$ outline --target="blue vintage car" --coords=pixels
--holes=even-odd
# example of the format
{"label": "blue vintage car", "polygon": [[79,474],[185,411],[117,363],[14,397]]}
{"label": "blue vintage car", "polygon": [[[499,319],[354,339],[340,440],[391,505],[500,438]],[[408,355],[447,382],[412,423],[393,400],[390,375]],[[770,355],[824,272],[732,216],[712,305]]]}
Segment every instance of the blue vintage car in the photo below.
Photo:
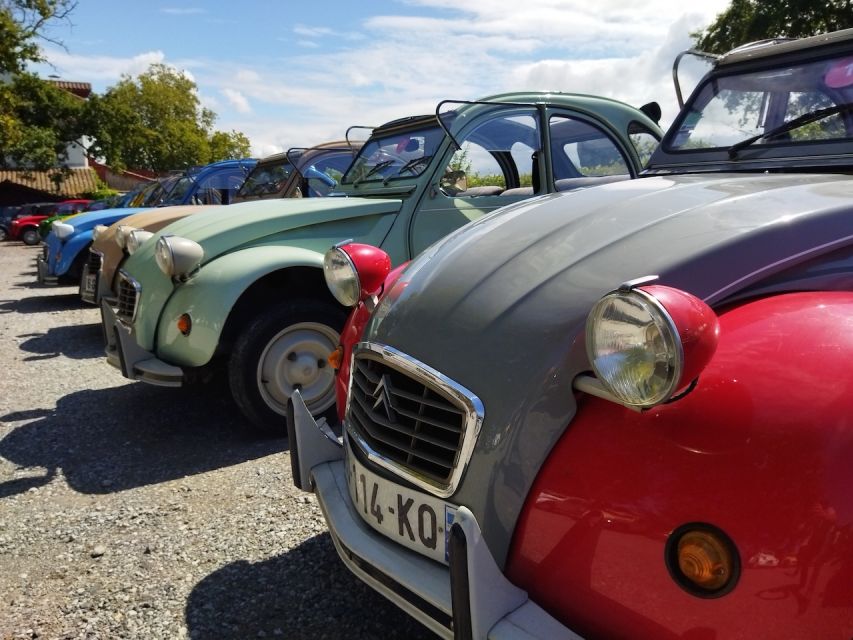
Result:
{"label": "blue vintage car", "polygon": [[187,171],[182,175],[164,179],[147,194],[142,207],[109,209],[79,215],[64,222],[55,222],[46,239],[43,253],[37,259],[38,283],[48,285],[55,285],[61,282],[78,283],[97,227],[110,225],[122,219],[151,207],[191,204],[229,204],[246,177],[256,163],[255,159],[221,161]]}

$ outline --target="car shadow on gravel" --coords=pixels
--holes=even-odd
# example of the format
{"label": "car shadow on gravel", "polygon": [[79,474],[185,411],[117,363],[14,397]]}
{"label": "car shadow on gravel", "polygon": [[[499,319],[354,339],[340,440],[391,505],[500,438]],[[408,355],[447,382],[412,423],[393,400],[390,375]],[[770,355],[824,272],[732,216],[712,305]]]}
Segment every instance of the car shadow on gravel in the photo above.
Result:
{"label": "car shadow on gravel", "polygon": [[23,314],[36,313],[45,313],[71,310],[90,307],[80,297],[78,290],[73,293],[26,297],[18,300],[0,300],[0,313],[19,313]]}
{"label": "car shadow on gravel", "polygon": [[317,639],[374,639],[396,638],[434,640],[438,637],[353,576],[340,561],[328,532],[308,539],[285,554],[257,563],[242,561],[229,564],[209,575],[195,586],[187,601],[186,621],[191,640],[237,639],[263,637],[312,640]]}
{"label": "car shadow on gravel", "polygon": [[103,358],[104,352],[101,323],[94,323],[85,325],[71,325],[49,329],[46,333],[21,334],[17,338],[30,338],[19,344],[19,349],[35,355],[24,358],[25,361],[49,359],[63,355],[72,359],[80,359]]}
{"label": "car shadow on gravel", "polygon": [[[60,469],[72,490],[87,494],[105,494],[168,481],[260,458],[286,449],[286,438],[261,439],[247,430],[245,420],[220,387],[192,389],[166,389],[135,383],[107,389],[78,391],[60,398],[55,410],[10,431],[0,442],[0,456],[21,468],[45,468],[47,473],[40,480],[45,485]],[[23,485],[18,479],[0,483],[0,499],[20,492]],[[0,417],[5,422],[21,419],[17,412]],[[24,484],[35,485],[40,481],[30,476]]]}

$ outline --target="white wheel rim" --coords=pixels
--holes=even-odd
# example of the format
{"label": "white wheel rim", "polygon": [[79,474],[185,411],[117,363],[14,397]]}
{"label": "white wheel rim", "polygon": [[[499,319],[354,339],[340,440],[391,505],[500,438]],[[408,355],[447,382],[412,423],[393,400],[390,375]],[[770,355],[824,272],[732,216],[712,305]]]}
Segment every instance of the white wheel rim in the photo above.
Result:
{"label": "white wheel rim", "polygon": [[286,415],[287,401],[297,387],[309,409],[314,416],[331,407],[335,400],[334,370],[328,363],[328,357],[338,344],[340,335],[331,328],[320,323],[306,322],[291,325],[278,333],[268,342],[260,357],[257,370],[257,386],[264,401],[272,410],[281,415]]}

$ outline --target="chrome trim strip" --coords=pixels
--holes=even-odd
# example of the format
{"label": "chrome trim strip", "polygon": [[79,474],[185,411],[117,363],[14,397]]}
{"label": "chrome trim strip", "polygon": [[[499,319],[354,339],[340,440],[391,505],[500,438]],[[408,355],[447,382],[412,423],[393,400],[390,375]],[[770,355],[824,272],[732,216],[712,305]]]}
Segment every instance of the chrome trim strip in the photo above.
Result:
{"label": "chrome trim strip", "polygon": [[136,295],[133,312],[131,319],[131,323],[134,323],[137,316],[142,289],[142,285],[128,274],[125,270],[119,268],[119,277],[127,281],[134,288]]}
{"label": "chrome trim strip", "polygon": [[448,484],[439,484],[383,456],[371,448],[350,426],[345,417],[345,425],[348,434],[372,463],[394,473],[414,485],[440,498],[447,498],[455,492],[466,470],[484,420],[484,406],[478,397],[472,392],[424,363],[389,346],[370,342],[360,342],[353,347],[348,388],[346,415],[349,415],[352,392],[352,383],[355,361],[359,354],[367,352],[383,363],[403,373],[443,394],[451,397],[465,411],[462,440]]}

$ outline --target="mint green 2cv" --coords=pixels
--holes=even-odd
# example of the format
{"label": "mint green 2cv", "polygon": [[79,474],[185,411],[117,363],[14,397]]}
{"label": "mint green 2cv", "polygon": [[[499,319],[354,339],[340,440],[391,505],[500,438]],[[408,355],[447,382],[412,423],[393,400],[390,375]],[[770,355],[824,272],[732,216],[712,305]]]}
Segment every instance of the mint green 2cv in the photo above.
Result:
{"label": "mint green 2cv", "polygon": [[654,104],[638,109],[608,98],[578,94],[529,92],[497,95],[475,101],[443,101],[432,115],[403,118],[376,128],[343,175],[305,175],[327,191],[333,185],[328,198],[256,201],[232,205],[225,211],[211,210],[177,221],[145,241],[120,270],[118,298],[101,301],[107,359],[127,377],[157,385],[180,387],[194,381],[205,381],[223,369],[235,400],[254,428],[283,435],[287,400],[296,388],[315,417],[335,408],[334,371],[326,359],[337,346],[347,312],[329,293],[322,274],[323,255],[332,245],[348,240],[381,246],[396,264],[409,260],[438,239],[500,207],[522,200],[636,177],[660,138]]}

